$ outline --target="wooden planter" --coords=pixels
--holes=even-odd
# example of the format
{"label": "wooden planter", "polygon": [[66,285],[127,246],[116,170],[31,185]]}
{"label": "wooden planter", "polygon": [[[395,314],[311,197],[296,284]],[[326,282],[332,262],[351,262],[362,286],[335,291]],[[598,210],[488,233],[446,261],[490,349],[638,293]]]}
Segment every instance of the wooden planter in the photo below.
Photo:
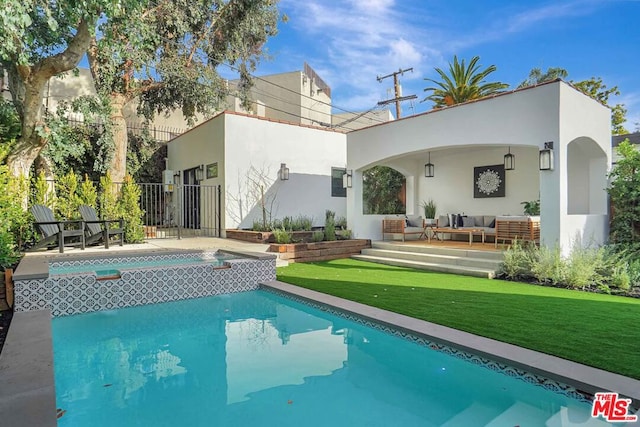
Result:
{"label": "wooden planter", "polygon": [[359,254],[362,249],[371,247],[371,241],[367,239],[353,239],[349,240],[327,241],[313,243],[283,244],[270,244],[269,252],[278,252],[280,259],[286,260],[290,262],[305,262],[322,261],[343,258],[347,258],[354,254]]}
{"label": "wooden planter", "polygon": [[4,281],[0,285],[0,310],[5,310],[13,307],[14,299],[14,293],[12,276],[13,274],[13,269],[7,268],[4,272]]}
{"label": "wooden planter", "polygon": [[273,237],[271,232],[261,232],[248,230],[230,229],[226,229],[226,238],[227,238],[255,243],[269,243],[270,240],[273,241]]}

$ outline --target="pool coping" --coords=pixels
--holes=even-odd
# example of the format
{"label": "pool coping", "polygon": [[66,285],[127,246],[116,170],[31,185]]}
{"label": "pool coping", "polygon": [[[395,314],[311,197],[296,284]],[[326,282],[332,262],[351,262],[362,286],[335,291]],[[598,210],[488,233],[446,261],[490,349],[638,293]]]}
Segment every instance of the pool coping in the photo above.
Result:
{"label": "pool coping", "polygon": [[26,312],[15,312],[6,339],[0,358],[0,419],[4,425],[17,426],[57,426],[56,411],[55,384],[54,380],[51,314],[50,310],[39,310]]}
{"label": "pool coping", "polygon": [[277,281],[262,282],[262,286],[293,295],[306,300],[326,305],[345,312],[446,345],[538,375],[572,386],[578,390],[592,395],[600,391],[613,391],[632,399],[636,408],[640,403],[640,380],[635,379],[532,350],[418,319],[297,286]]}
{"label": "pool coping", "polygon": [[198,254],[216,251],[253,259],[274,259],[278,257],[274,254],[270,254],[240,250],[218,249],[190,249],[180,250],[152,249],[141,251],[120,251],[114,250],[113,252],[96,254],[85,254],[33,253],[23,257],[13,274],[13,281],[46,279],[49,275],[49,262],[54,261],[77,261],[103,259],[118,257],[140,257],[158,255],[167,255]]}

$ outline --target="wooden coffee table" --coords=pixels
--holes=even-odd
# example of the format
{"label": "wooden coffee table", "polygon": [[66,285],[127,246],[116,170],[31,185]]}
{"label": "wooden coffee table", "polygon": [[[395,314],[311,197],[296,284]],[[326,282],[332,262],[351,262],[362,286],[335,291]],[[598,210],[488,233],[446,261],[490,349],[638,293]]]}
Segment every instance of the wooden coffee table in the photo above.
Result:
{"label": "wooden coffee table", "polygon": [[[469,245],[472,245],[474,235],[482,235],[482,243],[486,242],[485,241],[485,233],[483,229],[469,228],[430,228],[433,234],[437,240],[444,240],[438,237],[438,233],[445,234],[468,234],[469,238]],[[431,233],[427,236],[429,244],[431,241]]]}

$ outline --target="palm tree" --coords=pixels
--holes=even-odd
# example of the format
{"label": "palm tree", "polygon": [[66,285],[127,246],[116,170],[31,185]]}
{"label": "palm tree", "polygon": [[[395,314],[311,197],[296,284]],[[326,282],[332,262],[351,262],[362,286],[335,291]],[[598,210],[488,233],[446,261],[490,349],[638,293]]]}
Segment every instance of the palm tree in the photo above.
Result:
{"label": "palm tree", "polygon": [[502,92],[510,85],[499,82],[486,83],[485,80],[487,76],[496,70],[496,66],[492,65],[488,67],[483,71],[479,71],[480,65],[476,63],[480,60],[479,56],[472,57],[467,68],[463,59],[460,63],[455,55],[454,62],[449,64],[449,75],[439,68],[435,68],[436,72],[441,76],[442,81],[426,78],[424,80],[435,83],[437,87],[428,87],[423,90],[427,92],[431,91],[431,95],[427,96],[423,101],[429,100],[434,102],[434,109],[457,104]]}

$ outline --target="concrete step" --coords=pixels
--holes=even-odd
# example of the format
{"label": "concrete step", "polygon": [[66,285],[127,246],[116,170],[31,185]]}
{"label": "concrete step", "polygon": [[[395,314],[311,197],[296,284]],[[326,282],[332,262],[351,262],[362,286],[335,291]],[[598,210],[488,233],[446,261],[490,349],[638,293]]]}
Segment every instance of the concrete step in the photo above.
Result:
{"label": "concrete step", "polygon": [[377,249],[383,249],[417,253],[422,253],[457,256],[462,256],[481,259],[485,259],[503,261],[503,255],[502,251],[486,251],[474,249],[468,249],[449,248],[432,246],[428,246],[424,244],[396,244],[388,242],[376,241],[372,241],[372,248]]}
{"label": "concrete step", "polygon": [[457,274],[485,278],[495,278],[495,270],[473,267],[468,267],[459,265],[441,264],[425,262],[407,260],[368,255],[352,255],[351,258],[366,261],[379,263],[383,264],[427,270],[432,271]]}
{"label": "concrete step", "polygon": [[459,266],[480,268],[490,270],[498,270],[500,266],[501,261],[497,260],[489,259],[472,258],[472,257],[459,254],[453,255],[437,254],[418,252],[413,252],[371,248],[373,249],[363,249],[361,252],[362,255],[366,255],[421,262],[427,263],[438,264],[456,265]]}

